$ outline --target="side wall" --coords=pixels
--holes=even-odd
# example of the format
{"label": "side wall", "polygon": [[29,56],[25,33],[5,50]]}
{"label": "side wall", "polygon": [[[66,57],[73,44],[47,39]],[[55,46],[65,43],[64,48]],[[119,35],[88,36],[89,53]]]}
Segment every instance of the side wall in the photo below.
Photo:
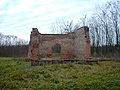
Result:
{"label": "side wall", "polygon": [[79,29],[75,31],[75,41],[74,39],[75,45],[74,43],[75,50],[75,54],[77,58],[90,58],[91,56],[91,51],[90,47],[91,49],[90,45],[89,32],[89,28],[87,26],[83,26],[85,27],[82,27]]}
{"label": "side wall", "polygon": [[39,53],[39,37],[40,33],[39,33],[37,28],[33,28],[32,32],[31,32],[29,45],[28,54],[28,58],[33,59],[31,60],[35,60],[39,59],[40,54]]}

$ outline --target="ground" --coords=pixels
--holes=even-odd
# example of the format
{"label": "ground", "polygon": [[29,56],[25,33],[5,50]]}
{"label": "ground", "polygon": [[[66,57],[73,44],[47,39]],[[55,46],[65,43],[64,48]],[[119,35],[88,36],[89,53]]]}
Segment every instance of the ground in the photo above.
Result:
{"label": "ground", "polygon": [[101,62],[97,65],[98,64],[92,65],[86,65],[81,63],[73,64],[60,64],[37,66],[32,66],[31,67],[30,62],[25,62],[20,59],[4,58],[0,58],[0,89],[4,90],[8,89],[21,90],[63,90],[101,90],[105,89],[110,90],[120,90],[120,62],[109,62],[111,61],[105,62]]}

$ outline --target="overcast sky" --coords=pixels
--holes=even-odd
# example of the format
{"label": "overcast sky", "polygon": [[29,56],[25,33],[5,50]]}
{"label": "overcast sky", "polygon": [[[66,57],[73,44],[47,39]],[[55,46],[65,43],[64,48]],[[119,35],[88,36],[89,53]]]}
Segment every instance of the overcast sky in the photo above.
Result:
{"label": "overcast sky", "polygon": [[71,19],[76,21],[81,17],[86,14],[89,16],[91,15],[95,8],[98,4],[104,4],[104,3],[109,0],[0,0],[0,32],[7,35],[14,35],[19,37],[20,38],[27,40],[29,40],[30,33],[33,27],[34,28],[38,28],[41,34],[42,33],[51,33],[51,24],[52,24],[57,20],[55,19],[62,18]]}

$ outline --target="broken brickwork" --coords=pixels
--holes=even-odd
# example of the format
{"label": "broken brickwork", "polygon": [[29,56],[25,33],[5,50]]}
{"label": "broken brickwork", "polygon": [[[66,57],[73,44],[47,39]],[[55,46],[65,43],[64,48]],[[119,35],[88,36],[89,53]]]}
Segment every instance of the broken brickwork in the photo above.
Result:
{"label": "broken brickwork", "polygon": [[38,29],[37,28],[33,28],[33,29],[30,36],[29,48],[28,53],[28,57],[33,60],[37,60],[43,58],[52,58],[53,56],[52,47],[57,44],[59,44],[61,48],[60,49],[60,58],[63,59],[78,58],[76,59],[86,58],[90,58],[91,56],[90,42],[89,37],[89,28],[86,26],[80,28],[76,30],[74,31],[76,32],[71,32],[67,34],[43,34],[39,33]]}

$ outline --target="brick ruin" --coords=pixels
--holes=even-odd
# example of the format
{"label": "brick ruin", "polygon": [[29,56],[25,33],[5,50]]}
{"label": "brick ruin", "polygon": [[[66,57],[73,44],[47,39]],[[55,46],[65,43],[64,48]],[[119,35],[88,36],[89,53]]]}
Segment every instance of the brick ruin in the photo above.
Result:
{"label": "brick ruin", "polygon": [[71,32],[67,34],[43,34],[39,33],[38,29],[37,28],[33,28],[30,36],[29,48],[28,53],[28,57],[33,60],[40,60],[42,58],[52,58],[53,56],[53,51],[55,46],[59,46],[59,57],[62,59],[69,59],[78,58],[76,59],[90,58],[91,56],[90,42],[89,37],[89,28],[86,26],[84,26],[78,29],[73,32]]}

